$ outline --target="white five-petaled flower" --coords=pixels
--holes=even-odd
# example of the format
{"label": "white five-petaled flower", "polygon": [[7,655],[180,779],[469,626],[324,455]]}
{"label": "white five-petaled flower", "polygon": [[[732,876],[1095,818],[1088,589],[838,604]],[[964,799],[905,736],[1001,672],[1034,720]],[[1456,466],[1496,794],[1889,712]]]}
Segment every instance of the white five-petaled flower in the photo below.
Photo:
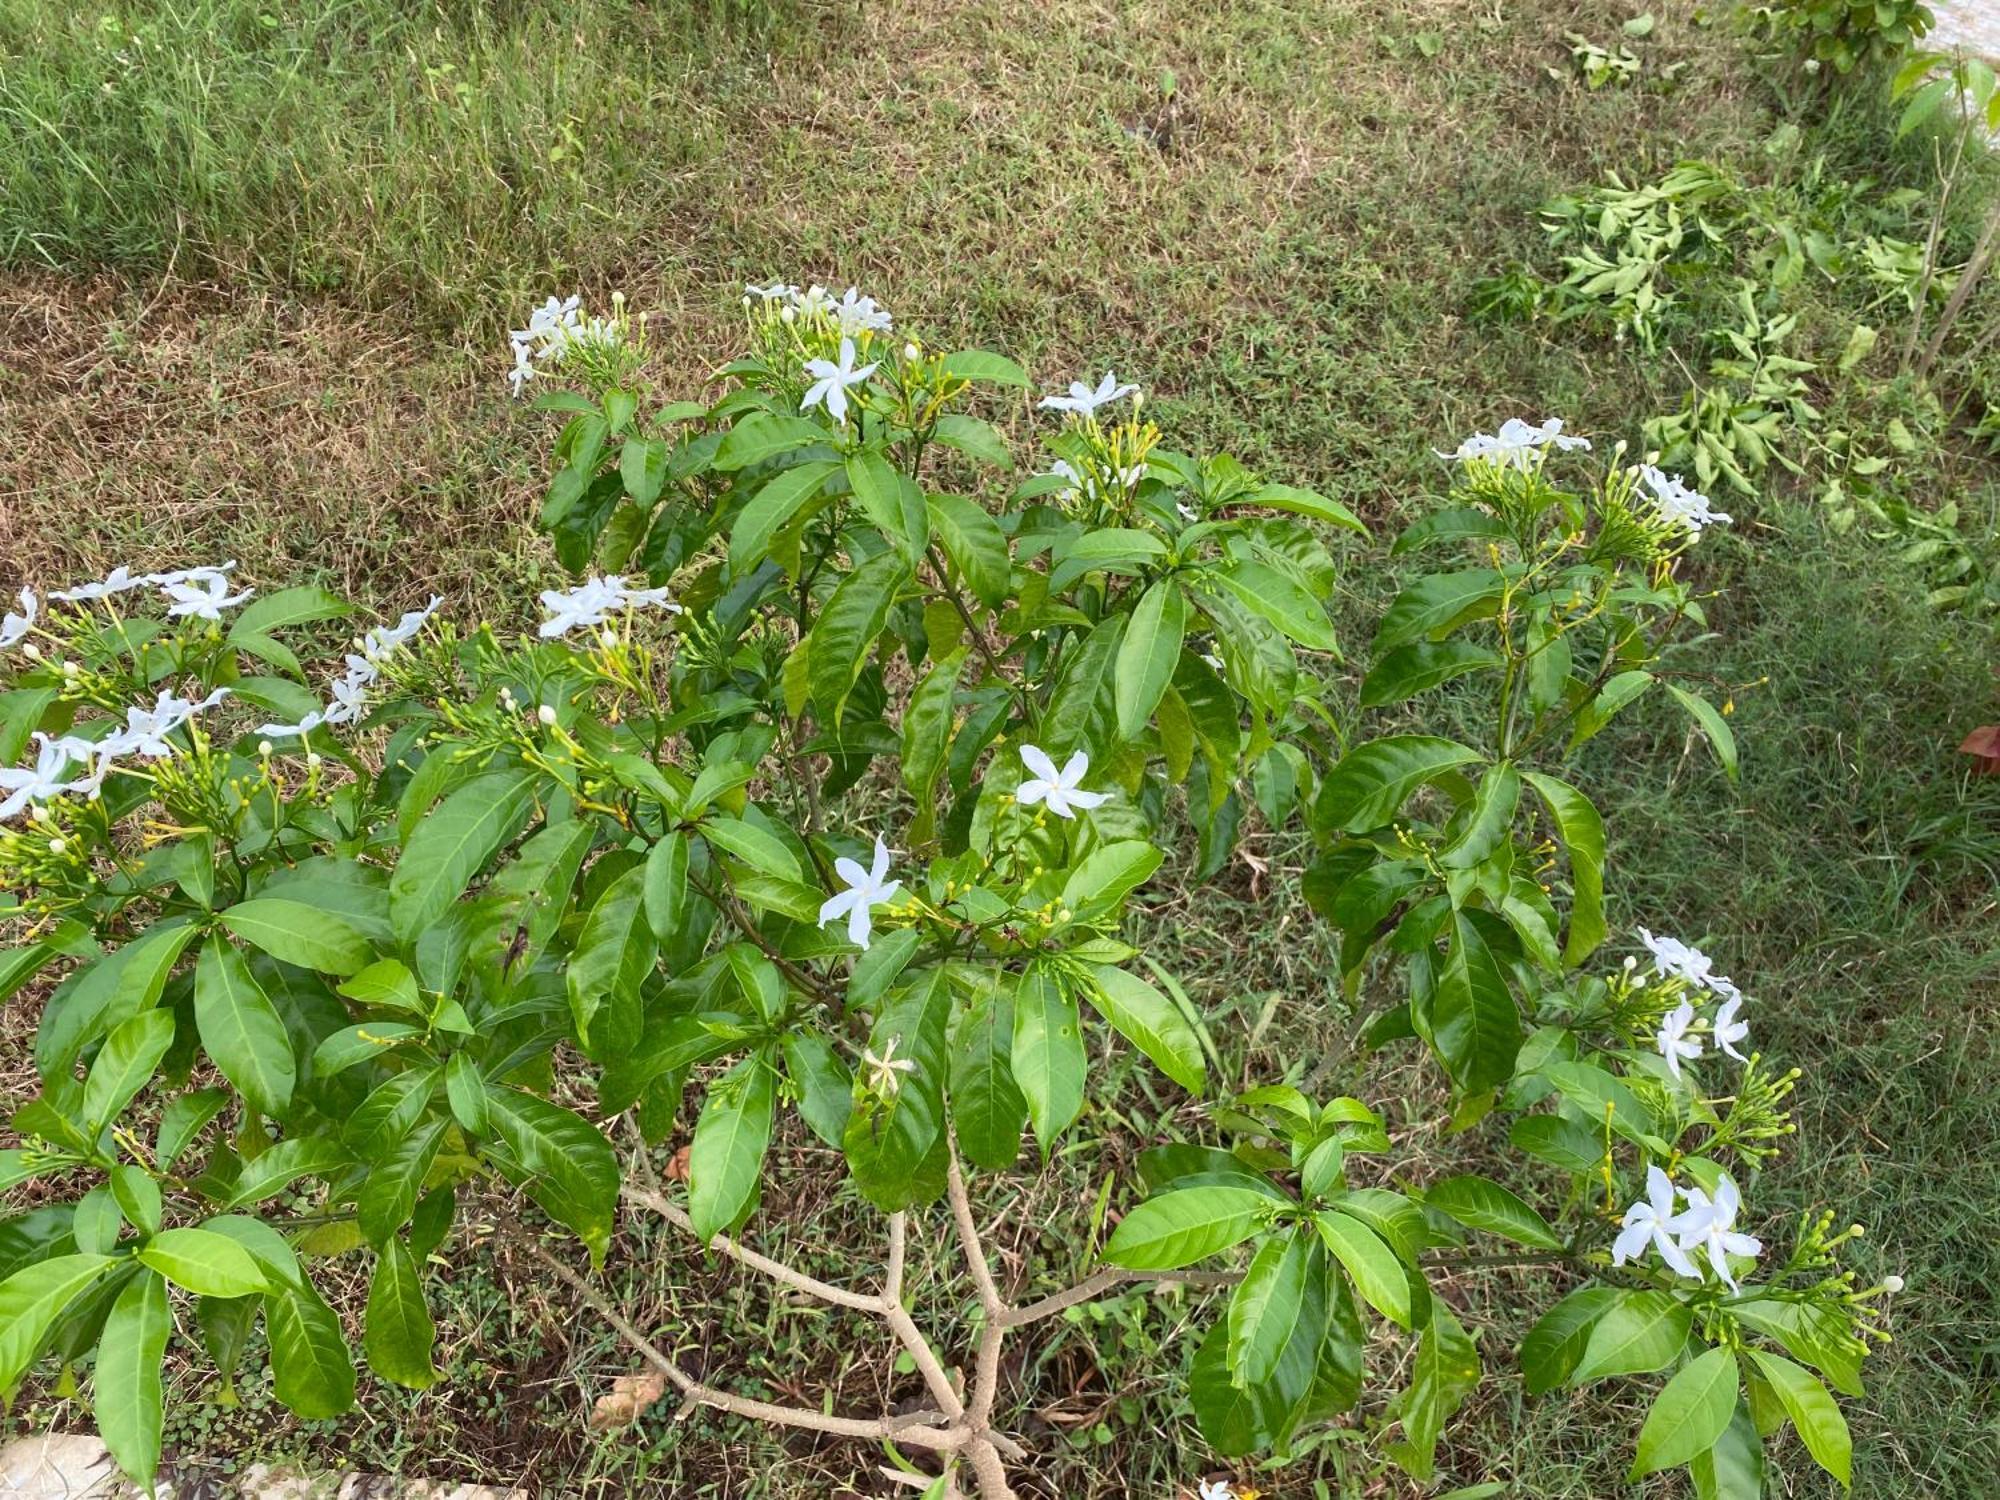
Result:
{"label": "white five-petaled flower", "polygon": [[1613,1265],[1620,1266],[1641,1256],[1650,1244],[1666,1264],[1679,1275],[1699,1280],[1700,1271],[1671,1236],[1668,1227],[1674,1213],[1677,1190],[1665,1172],[1656,1165],[1649,1165],[1647,1173],[1647,1198],[1630,1205],[1621,1220],[1621,1231],[1612,1245]]}
{"label": "white five-petaled flower", "polygon": [[300,737],[308,735],[315,729],[328,722],[327,713],[323,709],[308,712],[299,722],[290,725],[274,723],[259,725],[257,732],[266,739]]}
{"label": "white five-petaled flower", "polygon": [[1714,510],[1707,497],[1687,486],[1678,475],[1670,476],[1652,465],[1641,465],[1638,470],[1639,477],[1651,491],[1655,505],[1665,519],[1698,537],[1706,525],[1733,522],[1733,516]]}
{"label": "white five-petaled flower", "polygon": [[1080,417],[1091,417],[1099,407],[1139,392],[1139,387],[1133,383],[1119,383],[1114,372],[1108,371],[1094,389],[1084,381],[1071,381],[1066,395],[1054,394],[1043,397],[1038,404],[1039,408],[1071,413]]}
{"label": "white five-petaled flower", "polygon": [[1476,433],[1462,442],[1455,452],[1438,456],[1451,460],[1479,459],[1498,464],[1524,469],[1548,446],[1553,445],[1562,450],[1591,449],[1588,440],[1563,434],[1564,421],[1553,417],[1538,425],[1510,417],[1496,434]]}
{"label": "white five-petaled flower", "polygon": [[380,659],[405,644],[419,632],[443,602],[441,596],[433,595],[422,608],[404,613],[394,627],[379,626],[370,630],[363,639],[363,655],[372,660]]}
{"label": "white five-petaled flower", "polygon": [[166,737],[186,724],[198,714],[214,706],[230,695],[228,688],[217,688],[203,700],[182,700],[170,690],[161,690],[152,709],[128,707],[126,728],[104,742],[102,748],[113,754],[135,754],[154,759],[170,756],[175,750]]}
{"label": "white five-petaled flower", "polygon": [[780,281],[776,281],[767,286],[760,286],[754,283],[745,283],[745,294],[767,302],[776,301],[790,301],[798,297],[799,287]]}
{"label": "white five-petaled flower", "polygon": [[872,929],[871,907],[892,901],[901,888],[901,880],[886,880],[892,855],[878,834],[875,839],[872,867],[866,869],[856,861],[843,856],[835,860],[835,871],[849,888],[828,898],[820,907],[818,926],[822,926],[844,915],[848,918],[847,929],[849,940],[865,951],[869,948]]}
{"label": "white five-petaled flower", "polygon": [[1653,957],[1655,970],[1659,975],[1679,977],[1691,985],[1712,988],[1716,982],[1712,973],[1713,961],[1702,951],[1670,936],[1654,934],[1642,925],[1637,930],[1643,944]]}
{"label": "white five-petaled flower", "polygon": [[233,595],[229,593],[229,579],[221,573],[204,573],[163,585],[163,592],[172,603],[168,613],[175,617],[194,617],[211,621],[220,621],[224,610],[237,607],[254,597],[255,590],[247,588]]}
{"label": "white five-petaled flower", "polygon": [[837,423],[845,424],[849,404],[847,394],[849,388],[866,382],[878,366],[874,363],[857,369],[854,364],[856,353],[852,337],[842,337],[838,362],[817,358],[806,361],[804,370],[816,378],[801,402],[802,409],[822,404]]}
{"label": "white five-petaled flower", "polygon": [[660,608],[674,614],[681,613],[681,607],[672,602],[666,588],[636,588],[629,586],[621,575],[598,576],[593,574],[581,585],[569,591],[546,590],[538,597],[549,615],[537,631],[543,639],[556,639],[577,628],[602,624],[613,614],[627,609]]}
{"label": "white five-petaled flower", "polygon": [[52,599],[72,603],[80,603],[107,598],[158,581],[151,576],[134,574],[126,565],[119,565],[111,570],[104,578],[50,594]]}
{"label": "white five-petaled flower", "polygon": [[1199,1500],[1237,1500],[1236,1494],[1230,1482],[1226,1480],[1211,1482],[1203,1479],[1199,1484]]}
{"label": "white five-petaled flower", "polygon": [[143,583],[163,588],[169,588],[180,584],[195,583],[210,587],[215,579],[226,578],[238,566],[234,559],[219,565],[203,565],[195,567],[145,575]]}
{"label": "white five-petaled flower", "polygon": [[1728,1266],[1729,1255],[1756,1258],[1763,1248],[1760,1239],[1735,1231],[1733,1226],[1741,1205],[1741,1193],[1731,1177],[1721,1174],[1713,1197],[1697,1187],[1684,1190],[1688,1208],[1667,1222],[1666,1229],[1677,1236],[1682,1250],[1705,1250],[1712,1268],[1734,1293],[1742,1289]]}
{"label": "white five-petaled flower", "polygon": [[829,309],[831,315],[836,321],[843,335],[851,337],[863,332],[889,332],[893,326],[893,318],[887,310],[880,307],[873,298],[859,295],[857,288],[850,286],[840,300]]}
{"label": "white five-petaled flower", "polygon": [[72,737],[54,739],[37,730],[33,736],[39,746],[34,763],[23,768],[0,767],[0,793],[7,794],[0,802],[0,822],[11,820],[31,803],[43,802],[67,792],[83,792],[95,797],[108,769],[108,763],[81,780],[64,779],[63,773],[73,761],[90,761],[98,749],[86,741]]}
{"label": "white five-petaled flower", "polygon": [[0,650],[8,649],[17,644],[29,634],[39,613],[38,598],[32,590],[24,587],[20,590],[18,598],[20,613],[8,612],[0,622]]}
{"label": "white five-petaled flower", "polygon": [[1737,1020],[1736,1015],[1743,998],[1736,994],[1725,1001],[1718,1010],[1712,1025],[1713,1039],[1724,1053],[1740,1062],[1748,1062],[1747,1058],[1736,1050],[1735,1043],[1748,1037],[1749,1029],[1747,1023]]}
{"label": "white five-petaled flower", "polygon": [[1664,1018],[1655,1038],[1658,1049],[1667,1064],[1669,1070],[1678,1080],[1682,1060],[1699,1058],[1703,1053],[1703,1044],[1699,1036],[1689,1036],[1688,1032],[1696,1024],[1696,1014],[1692,1003],[1684,1001]]}
{"label": "white five-petaled flower", "polygon": [[512,394],[518,397],[522,395],[526,383],[539,373],[533,363],[530,346],[525,343],[515,343],[511,346],[515,362],[507,377],[512,387]]}
{"label": "white five-petaled flower", "polygon": [[864,1049],[863,1062],[867,1076],[865,1085],[879,1097],[886,1099],[894,1097],[901,1087],[903,1074],[916,1072],[919,1064],[913,1059],[896,1059],[895,1054],[898,1038],[892,1037],[886,1042],[882,1055],[878,1058],[871,1049]]}
{"label": "white five-petaled flower", "polygon": [[1074,808],[1093,809],[1108,800],[1108,794],[1078,790],[1089,768],[1088,752],[1077,750],[1059,770],[1047,752],[1033,745],[1022,745],[1019,752],[1022,760],[1033,776],[1017,785],[1014,796],[1023,805],[1044,804],[1050,812],[1063,819],[1074,819]]}

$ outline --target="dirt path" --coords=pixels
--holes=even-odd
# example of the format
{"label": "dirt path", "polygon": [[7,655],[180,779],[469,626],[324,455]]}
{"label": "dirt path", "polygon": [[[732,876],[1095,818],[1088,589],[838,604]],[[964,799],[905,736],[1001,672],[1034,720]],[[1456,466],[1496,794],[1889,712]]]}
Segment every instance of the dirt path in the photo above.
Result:
{"label": "dirt path", "polygon": [[1937,20],[1936,27],[1924,44],[1944,51],[1962,47],[1987,58],[2000,59],[2000,0],[1934,0],[1933,7]]}

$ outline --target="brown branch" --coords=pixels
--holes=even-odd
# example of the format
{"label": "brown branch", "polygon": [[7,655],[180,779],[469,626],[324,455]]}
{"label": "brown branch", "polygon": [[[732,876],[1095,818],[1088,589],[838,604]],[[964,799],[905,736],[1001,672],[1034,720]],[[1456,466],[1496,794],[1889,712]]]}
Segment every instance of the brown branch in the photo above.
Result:
{"label": "brown branch", "polygon": [[[888,1311],[884,1298],[855,1292],[820,1280],[763,1255],[725,1235],[718,1234],[709,1243],[709,1247],[794,1289],[828,1302],[865,1312],[882,1313]],[[621,1197],[649,1209],[692,1235],[695,1231],[690,1217],[686,1212],[659,1193],[627,1184],[620,1188]]]}
{"label": "brown branch", "polygon": [[948,1452],[963,1447],[969,1434],[941,1412],[930,1410],[892,1417],[856,1418],[828,1415],[813,1409],[781,1406],[715,1389],[695,1379],[660,1349],[585,1280],[526,1233],[512,1233],[511,1238],[561,1280],[668,1379],[691,1403],[708,1406],[742,1417],[839,1436],[878,1441],[893,1439],[906,1445]]}
{"label": "brown branch", "polygon": [[984,1313],[984,1322],[975,1357],[975,1374],[967,1420],[975,1433],[984,1433],[997,1399],[1000,1348],[1006,1329],[1007,1303],[1002,1299],[981,1242],[964,1179],[954,1154],[948,1164],[948,1197],[964,1256]]}
{"label": "brown branch", "polygon": [[934,1400],[954,1419],[963,1417],[965,1409],[962,1399],[936,1354],[908,1311],[903,1299],[903,1281],[906,1257],[906,1215],[900,1211],[890,1215],[888,1268],[881,1300],[884,1319],[913,1360]]}
{"label": "brown branch", "polygon": [[1241,1278],[1241,1273],[1184,1270],[1156,1272],[1104,1267],[1075,1285],[1030,1304],[1008,1309],[1003,1320],[1009,1329],[1038,1321],[1099,1297],[1122,1285],[1137,1283],[1174,1283],[1202,1287],[1234,1286]]}

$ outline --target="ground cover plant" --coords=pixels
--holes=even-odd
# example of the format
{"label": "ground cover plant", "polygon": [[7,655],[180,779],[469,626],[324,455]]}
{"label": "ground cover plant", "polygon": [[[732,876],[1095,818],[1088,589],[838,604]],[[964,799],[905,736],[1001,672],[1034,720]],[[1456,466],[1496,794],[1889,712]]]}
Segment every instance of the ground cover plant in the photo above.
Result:
{"label": "ground cover plant", "polygon": [[[1000,347],[1049,379],[1101,355],[1148,386],[1148,411],[1186,448],[1224,451],[1350,504],[1379,539],[1343,543],[1337,629],[1352,666],[1319,669],[1342,718],[1368,669],[1372,621],[1415,554],[1387,558],[1387,543],[1442,491],[1436,448],[1516,412],[1563,411],[1600,449],[1682,400],[1679,369],[1564,330],[1468,323],[1474,280],[1543,255],[1536,209],[1603,179],[1656,180],[1683,154],[1721,162],[1748,182],[1791,181],[1820,156],[1833,176],[1928,193],[1930,149],[1860,103],[1794,113],[1806,151],[1769,155],[1789,114],[1725,36],[1668,9],[1649,34],[1616,16],[1371,19],[1330,8],[1246,8],[1198,28],[1144,15],[1115,30],[1062,6],[1030,17],[879,8],[703,42],[679,119],[727,124],[682,170],[623,182],[620,225],[555,248],[488,246],[490,280],[441,303],[421,282],[388,319],[361,314],[409,262],[381,255],[333,301],[292,301],[283,266],[183,247],[176,265],[221,286],[16,279],[5,351],[10,500],[0,511],[10,586],[239,553],[254,583],[313,577],[394,616],[436,591],[499,623],[558,573],[525,525],[545,484],[519,416],[493,397],[492,347],[515,292],[573,265],[601,308],[612,276],[685,336],[653,344],[665,387],[692,393],[737,319],[724,290],[777,264],[862,280],[952,346]],[[1979,1007],[1991,987],[1991,791],[1939,774],[1879,775],[1880,767],[1938,766],[1990,699],[1986,637],[1924,613],[1924,577],[1903,578],[1869,536],[1836,536],[1806,509],[1832,468],[1809,444],[1798,482],[1774,469],[1686,564],[1714,599],[1707,690],[1744,739],[1739,792],[1657,687],[1580,748],[1576,776],[1611,817],[1612,918],[1622,933],[1657,912],[1758,982],[1760,1044],[1808,1069],[1800,1125],[1823,1149],[1789,1157],[1752,1196],[1761,1209],[1850,1201],[1875,1232],[1847,1251],[1864,1268],[1911,1277],[1870,1399],[1853,1405],[1858,1487],[1956,1493],[1991,1466],[1978,1404],[1993,1267],[1971,1225],[1994,1193]],[[177,1368],[168,1442],[199,1466],[280,1450],[416,1471],[743,1494],[826,1493],[854,1471],[855,1449],[645,1411],[634,1428],[587,1430],[576,1414],[636,1364],[520,1247],[482,1232],[506,1216],[467,1197],[454,1277],[436,1303],[444,1383],[403,1398],[362,1371],[365,1411],[347,1421],[271,1425],[266,1351],[254,1333],[231,1409],[194,1367]],[[1333,1058],[1310,1090],[1368,1097],[1429,1176],[1460,1160],[1434,1070],[1355,1060],[1330,927],[1269,924],[1313,857],[1308,834],[1268,831],[1254,810],[1198,903],[1164,870],[1140,897],[1133,925],[1218,1025],[1210,1077],[1242,1086],[1307,1051]],[[1074,1486],[1108,1471],[1166,1493],[1211,1459],[1174,1380],[1215,1315],[1214,1292],[1138,1289],[1059,1315],[1005,1348],[1011,1389],[1031,1363],[1069,1393],[1020,1416]],[[606,1272],[647,1327],[754,1328],[692,1357],[742,1394],[884,1411],[921,1386],[841,1323],[813,1315],[637,1221]],[[1938,425],[1890,378],[1903,330],[1889,323],[1853,385],[1830,390],[1863,303],[1809,274],[1790,295],[1815,404],[1898,472],[1893,498],[1918,510],[1954,496],[1971,535],[1992,506],[1990,470],[1956,435],[1981,407]],[[1439,1452],[1458,1483],[1499,1475],[1536,1494],[1603,1494],[1617,1487],[1640,1416],[1613,1387],[1518,1404],[1504,1379],[1475,1394]],[[1047,1266],[1032,1292],[1058,1291],[1080,1255],[1054,1213],[1136,1180],[1131,1153],[1112,1143],[997,1183],[986,1235],[997,1264]],[[859,1217],[823,1191],[831,1151],[781,1123],[762,1228],[823,1279],[845,1275]],[[1518,1342],[1512,1311],[1566,1292],[1563,1273],[1530,1266],[1434,1275],[1467,1325]],[[1379,1446],[1334,1425],[1300,1462],[1253,1476],[1268,1489],[1381,1487]],[[1195,1126],[1199,1115],[1127,1048],[1099,1058],[1138,1139]],[[1548,81],[1572,27],[1644,59],[1632,85],[1595,92]],[[915,1236],[907,1277],[924,1307],[974,1306],[976,1291]],[[310,1262],[334,1305],[361,1327],[368,1257],[355,1251]],[[1448,687],[1414,712],[1370,710],[1383,724],[1481,741]],[[1977,238],[1976,195],[1945,217],[1943,264],[1961,264]],[[29,1422],[80,1420],[59,1390],[28,1388]],[[980,406],[1026,453],[1028,401]],[[9,1011],[18,1045],[40,1009],[33,986]],[[1795,1443],[1771,1451],[1792,1486],[1811,1462]],[[1893,416],[1915,437],[1913,457],[1883,442]],[[1924,216],[1873,231],[1922,244]],[[671,1185],[678,1134],[652,1158]],[[1699,371],[1711,350],[1672,344]]]}

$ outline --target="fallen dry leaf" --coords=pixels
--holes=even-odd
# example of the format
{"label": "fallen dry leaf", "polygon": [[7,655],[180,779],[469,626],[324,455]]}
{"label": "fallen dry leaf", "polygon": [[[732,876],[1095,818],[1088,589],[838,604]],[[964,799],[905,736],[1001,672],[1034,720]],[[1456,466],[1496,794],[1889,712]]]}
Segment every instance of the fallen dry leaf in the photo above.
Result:
{"label": "fallen dry leaf", "polygon": [[664,1374],[657,1370],[616,1377],[611,1392],[596,1399],[589,1421],[590,1429],[601,1430],[627,1425],[636,1420],[647,1408],[666,1394],[667,1384]]}
{"label": "fallen dry leaf", "polygon": [[675,1151],[666,1168],[665,1174],[668,1180],[685,1183],[689,1178],[690,1146],[683,1145]]}

